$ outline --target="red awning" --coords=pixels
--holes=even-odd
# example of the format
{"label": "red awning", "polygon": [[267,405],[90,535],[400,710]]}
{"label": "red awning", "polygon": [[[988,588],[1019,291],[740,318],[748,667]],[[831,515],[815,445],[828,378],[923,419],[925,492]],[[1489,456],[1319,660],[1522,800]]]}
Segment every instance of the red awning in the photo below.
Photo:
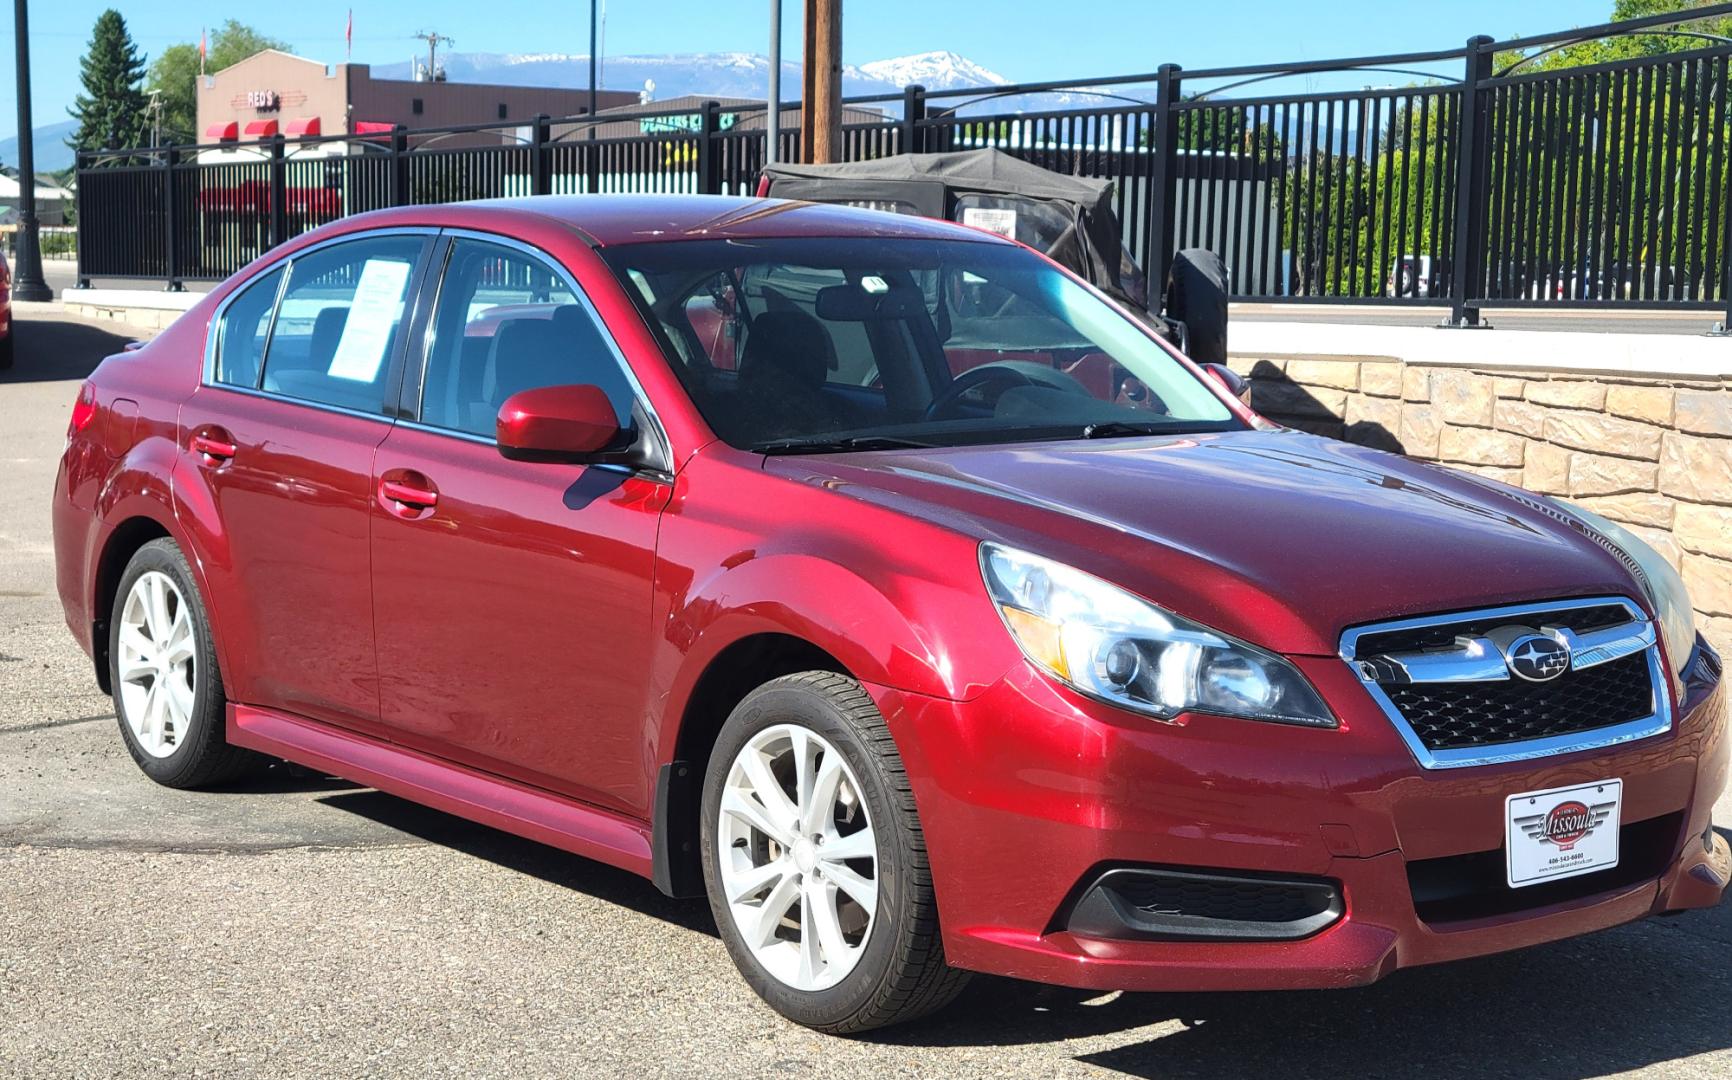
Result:
{"label": "red awning", "polygon": [[299,118],[288,121],[286,128],[286,134],[290,137],[318,137],[321,133],[321,120],[317,116],[308,118]]}
{"label": "red awning", "polygon": [[356,121],[353,126],[354,134],[364,136],[378,136],[389,135],[396,127],[394,123],[367,121]]}
{"label": "red awning", "polygon": [[239,127],[238,122],[231,121],[224,123],[215,123],[207,127],[204,133],[206,138],[221,141],[233,141],[238,139]]}
{"label": "red awning", "polygon": [[243,132],[246,136],[264,138],[273,136],[278,133],[278,122],[274,120],[254,120],[247,123]]}

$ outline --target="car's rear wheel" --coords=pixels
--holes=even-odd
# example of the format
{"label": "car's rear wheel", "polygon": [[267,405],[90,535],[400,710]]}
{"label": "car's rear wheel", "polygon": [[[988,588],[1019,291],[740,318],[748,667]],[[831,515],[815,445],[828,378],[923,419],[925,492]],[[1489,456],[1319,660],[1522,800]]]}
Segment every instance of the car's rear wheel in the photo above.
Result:
{"label": "car's rear wheel", "polygon": [[746,697],[723,726],[705,778],[702,819],[704,868],[712,910],[726,946],[748,983],[779,1013],[803,1025],[833,1033],[857,1032],[918,1017],[951,1001],[967,977],[945,963],[925,847],[906,774],[882,717],[857,681],[832,672],[808,672],[772,680]]}
{"label": "car's rear wheel", "polygon": [[125,744],[142,772],[169,787],[189,788],[231,780],[263,764],[264,758],[228,744],[224,736],[226,701],[207,614],[184,556],[171,540],[159,539],[143,545],[132,557],[119,584],[109,628],[109,661],[116,713]]}

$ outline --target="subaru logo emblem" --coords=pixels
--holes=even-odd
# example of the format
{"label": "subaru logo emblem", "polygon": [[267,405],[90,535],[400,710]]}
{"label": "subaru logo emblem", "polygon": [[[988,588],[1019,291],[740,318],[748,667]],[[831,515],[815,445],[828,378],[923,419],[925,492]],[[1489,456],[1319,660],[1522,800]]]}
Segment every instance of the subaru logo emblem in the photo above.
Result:
{"label": "subaru logo emblem", "polygon": [[1510,671],[1519,678],[1532,682],[1549,681],[1561,675],[1571,667],[1571,651],[1561,642],[1550,636],[1531,634],[1515,638],[1504,650],[1506,664]]}

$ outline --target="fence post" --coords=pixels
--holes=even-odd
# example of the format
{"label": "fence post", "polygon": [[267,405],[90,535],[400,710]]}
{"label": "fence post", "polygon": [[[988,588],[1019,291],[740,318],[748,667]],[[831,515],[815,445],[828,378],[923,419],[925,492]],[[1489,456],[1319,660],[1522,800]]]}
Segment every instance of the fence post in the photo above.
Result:
{"label": "fence post", "polygon": [[701,105],[697,165],[698,192],[702,194],[721,194],[721,163],[720,148],[717,144],[720,131],[720,103],[711,99]]}
{"label": "fence post", "polygon": [[1729,197],[1724,215],[1724,238],[1721,246],[1722,258],[1722,299],[1725,309],[1724,321],[1720,325],[1720,331],[1727,336],[1732,336],[1732,197]]}
{"label": "fence post", "polygon": [[585,140],[586,145],[584,174],[585,178],[585,194],[600,194],[601,178],[601,167],[599,137],[599,122],[593,115],[585,114],[585,118],[587,130]]}
{"label": "fence post", "polygon": [[86,151],[75,151],[75,176],[77,183],[76,223],[76,270],[77,288],[90,288],[90,277],[87,270],[87,253],[90,241],[90,234],[86,227],[87,216],[85,212],[86,170],[89,164]]}
{"label": "fence post", "polygon": [[1168,62],[1157,69],[1148,198],[1149,246],[1145,266],[1152,297],[1164,293],[1173,253],[1179,138],[1177,105],[1182,86],[1182,68]]}
{"label": "fence post", "polygon": [[178,292],[183,290],[180,264],[178,254],[178,224],[175,182],[178,153],[176,147],[170,146],[164,149],[161,160],[164,170],[163,190],[164,194],[164,216],[166,235],[166,291]]}
{"label": "fence post", "polygon": [[550,117],[545,114],[538,114],[532,119],[531,162],[532,195],[544,195],[551,194],[551,169],[549,145],[550,139]]}
{"label": "fence post", "polygon": [[407,129],[401,124],[393,126],[391,133],[390,152],[390,205],[396,207],[409,205],[409,158]]}
{"label": "fence post", "polygon": [[269,243],[273,248],[288,240],[287,192],[285,152],[285,138],[279,134],[271,137],[269,166],[270,220]]}
{"label": "fence post", "polygon": [[1452,307],[1450,324],[1461,328],[1481,325],[1477,302],[1484,297],[1483,250],[1485,239],[1485,188],[1488,156],[1484,145],[1488,136],[1489,97],[1482,85],[1492,77],[1494,55],[1492,38],[1482,35],[1468,38],[1460,115],[1460,135],[1458,141],[1456,208],[1449,288]]}
{"label": "fence post", "polygon": [[925,97],[926,87],[916,84],[904,88],[902,153],[926,153],[923,124],[927,114]]}

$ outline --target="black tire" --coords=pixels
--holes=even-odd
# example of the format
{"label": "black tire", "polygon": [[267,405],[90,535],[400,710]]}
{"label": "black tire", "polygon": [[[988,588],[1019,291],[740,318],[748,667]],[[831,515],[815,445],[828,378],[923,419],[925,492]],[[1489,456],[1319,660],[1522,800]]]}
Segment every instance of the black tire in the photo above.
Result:
{"label": "black tire", "polygon": [[1228,292],[1226,268],[1221,257],[1208,249],[1190,248],[1179,251],[1174,257],[1167,285],[1166,315],[1185,323],[1188,340],[1187,356],[1199,363],[1227,363]]}
{"label": "black tire", "polygon": [[[857,681],[833,672],[813,671],[780,677],[754,690],[738,705],[723,726],[706,770],[702,808],[702,862],[712,911],[725,946],[747,982],[777,1012],[796,1023],[830,1034],[850,1034],[914,1019],[948,1005],[965,986],[969,975],[946,964],[926,849],[908,779],[883,717]],[[779,980],[759,963],[741,937],[718,880],[717,855],[718,818],[722,790],[735,757],[753,734],[776,724],[797,724],[817,733],[838,749],[857,780],[878,840],[878,907],[872,929],[857,965],[833,987],[805,992]]]}
{"label": "black tire", "polygon": [[[109,668],[118,725],[130,755],[142,771],[157,783],[174,788],[195,788],[228,782],[263,767],[270,759],[227,743],[225,736],[226,697],[214,647],[208,614],[187,561],[174,541],[164,538],[145,543],[131,558],[119,584],[109,622]],[[120,674],[120,636],[123,612],[129,594],[139,578],[152,570],[170,577],[189,609],[196,657],[191,720],[173,752],[160,758],[142,749],[128,722]]]}
{"label": "black tire", "polygon": [[14,363],[16,330],[15,325],[5,338],[0,339],[0,371],[10,370]]}

